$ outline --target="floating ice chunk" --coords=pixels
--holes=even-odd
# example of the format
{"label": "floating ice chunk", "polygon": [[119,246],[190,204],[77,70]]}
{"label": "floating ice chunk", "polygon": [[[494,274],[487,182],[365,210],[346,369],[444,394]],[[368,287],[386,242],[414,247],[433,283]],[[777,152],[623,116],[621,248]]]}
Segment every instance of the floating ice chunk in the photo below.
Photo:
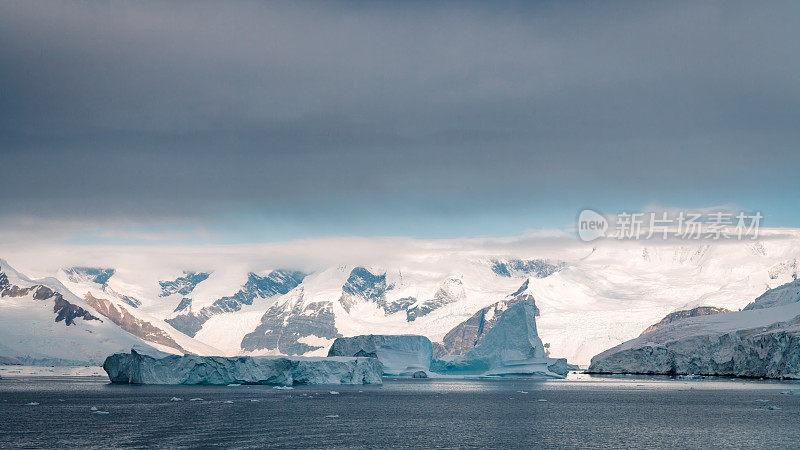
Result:
{"label": "floating ice chunk", "polygon": [[527,393],[529,392],[525,391],[519,390],[521,391],[516,391],[517,393],[524,394],[529,394]]}
{"label": "floating ice chunk", "polygon": [[202,384],[217,385],[240,384],[272,384],[288,386],[295,384],[382,384],[383,365],[376,358],[358,357],[311,358],[299,357],[218,357],[191,355],[173,355],[158,359],[133,351],[129,354],[116,354],[108,357],[103,365],[112,383],[149,384]]}
{"label": "floating ice chunk", "polygon": [[27,406],[36,406],[41,404],[38,402],[30,402],[25,405]]}
{"label": "floating ice chunk", "polygon": [[97,407],[93,406],[90,409],[90,411],[97,411],[98,409]]}
{"label": "floating ice chunk", "polygon": [[696,380],[703,379],[706,377],[702,375],[691,374],[687,374],[685,375],[680,375],[679,374],[678,379],[691,380]]}
{"label": "floating ice chunk", "polygon": [[540,402],[548,402],[548,400],[543,398],[541,398],[536,401]]}
{"label": "floating ice chunk", "polygon": [[765,399],[764,399],[756,399],[755,402],[761,403],[765,403],[769,401]]}
{"label": "floating ice chunk", "polygon": [[332,395],[339,395],[339,392],[337,391],[330,391],[329,393]]}
{"label": "floating ice chunk", "polygon": [[234,387],[241,386],[241,384],[237,383],[233,383],[226,385],[229,387]]}
{"label": "floating ice chunk", "polygon": [[202,398],[192,398],[188,401],[195,402],[200,401],[204,401],[204,399]]}
{"label": "floating ice chunk", "polygon": [[233,401],[229,400],[228,400],[223,403],[228,404],[230,404],[235,403]]}
{"label": "floating ice chunk", "polygon": [[429,371],[433,353],[431,341],[427,337],[416,335],[361,335],[357,336],[337,338],[332,345],[327,356],[344,356],[353,357],[366,356],[379,359],[384,367],[384,375],[400,375],[411,376],[415,373]]}
{"label": "floating ice chunk", "polygon": [[337,418],[340,416],[338,415],[327,415],[324,417],[329,418]]}
{"label": "floating ice chunk", "polygon": [[183,401],[183,398],[173,397],[170,400],[170,401],[175,402]]}
{"label": "floating ice chunk", "polygon": [[522,300],[505,310],[496,323],[484,336],[478,345],[464,355],[445,361],[433,361],[432,371],[449,375],[468,375],[502,376],[511,375],[537,375],[562,378],[566,377],[571,367],[565,359],[554,359],[547,356],[542,342],[538,335],[535,320],[537,310],[534,299]]}
{"label": "floating ice chunk", "polygon": [[278,390],[293,390],[294,388],[290,386],[274,386],[273,389]]}
{"label": "floating ice chunk", "polygon": [[101,411],[97,410],[99,411],[94,411],[90,414],[99,415],[106,415],[110,414],[109,412],[105,411]]}

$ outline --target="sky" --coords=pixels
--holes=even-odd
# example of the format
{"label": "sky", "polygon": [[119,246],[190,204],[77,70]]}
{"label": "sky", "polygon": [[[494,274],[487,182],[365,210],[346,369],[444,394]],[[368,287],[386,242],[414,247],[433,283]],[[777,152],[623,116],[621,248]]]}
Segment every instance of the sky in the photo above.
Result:
{"label": "sky", "polygon": [[706,208],[718,205],[763,213],[766,227],[800,227],[800,5],[796,2],[618,2],[257,2],[11,1],[0,2],[0,241],[52,241],[90,245],[112,243],[246,243],[340,236],[437,238],[514,236],[536,230],[569,229],[583,207],[611,213],[652,208]]}

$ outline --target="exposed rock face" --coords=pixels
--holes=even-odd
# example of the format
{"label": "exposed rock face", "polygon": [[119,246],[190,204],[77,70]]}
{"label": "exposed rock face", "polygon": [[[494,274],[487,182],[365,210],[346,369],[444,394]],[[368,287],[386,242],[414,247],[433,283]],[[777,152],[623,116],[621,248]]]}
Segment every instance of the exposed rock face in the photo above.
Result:
{"label": "exposed rock face", "polygon": [[185,310],[190,310],[192,301],[192,299],[187,297],[183,297],[173,312],[177,312]]}
{"label": "exposed rock face", "polygon": [[506,299],[484,308],[478,311],[471,317],[455,327],[444,336],[442,344],[436,347],[434,356],[438,358],[448,354],[453,355],[463,355],[477,346],[486,334],[497,322],[505,310],[511,306],[522,301],[527,301],[534,305],[534,314],[538,316],[539,312],[532,295],[525,293],[530,283],[527,279],[518,290]]}
{"label": "exposed rock face", "polygon": [[[256,298],[267,298],[288,293],[302,282],[306,275],[302,272],[283,270],[276,270],[264,277],[252,273],[248,274],[248,280],[238,292],[232,296],[223,297],[214,302],[211,306],[206,307],[197,312],[189,312],[165,320],[172,326],[190,337],[194,337],[208,319],[214,315],[228,312],[239,311],[243,305],[251,305]],[[182,299],[181,304],[185,304]]]}
{"label": "exposed rock face", "polygon": [[349,312],[355,304],[363,302],[371,302],[375,303],[381,308],[386,308],[386,291],[393,287],[386,285],[386,274],[375,275],[363,267],[356,267],[351,272],[346,283],[342,286],[342,295],[339,300],[344,309]]}
{"label": "exposed rock face", "polygon": [[437,309],[448,304],[464,299],[466,296],[462,280],[455,278],[451,278],[444,283],[437,291],[432,299],[426,300],[407,310],[407,321],[413,321],[417,318],[424,316]]}
{"label": "exposed rock face", "polygon": [[56,315],[55,322],[59,322],[64,321],[65,325],[73,325],[78,318],[85,320],[101,320],[84,309],[65,300],[61,294],[43,285],[36,285],[24,288],[11,284],[4,273],[0,273],[0,297],[22,297],[27,295],[32,292],[32,298],[36,300],[52,300],[54,304],[53,311]]}
{"label": "exposed rock face", "polygon": [[547,356],[542,342],[538,336],[535,321],[537,310],[532,297],[521,299],[506,309],[493,327],[487,331],[480,343],[466,354],[443,361],[434,361],[431,371],[449,374],[487,375],[538,375],[564,377],[568,372],[568,366],[565,359],[554,359]]}
{"label": "exposed rock face", "polygon": [[519,276],[532,276],[536,278],[544,278],[551,275],[556,272],[560,271],[566,264],[562,262],[558,262],[552,263],[542,259],[532,260],[523,260],[514,259],[510,260],[492,260],[492,270],[498,275],[506,277]]}
{"label": "exposed rock face", "polygon": [[669,327],[646,335],[604,352],[592,359],[589,372],[600,373],[682,374],[719,375],[727,376],[800,379],[800,316],[788,322],[776,323],[766,328],[761,327],[739,330],[722,334],[713,333],[688,336],[678,339],[664,341],[664,336],[656,336],[657,342],[644,343],[647,337],[668,331]]}
{"label": "exposed rock face", "polygon": [[[396,313],[400,311],[406,311],[413,305],[417,302],[417,299],[413,297],[405,297],[394,301],[387,304],[385,308],[386,314],[390,315]],[[407,314],[407,321],[408,319],[408,312]]]}
{"label": "exposed rock face", "polygon": [[77,267],[63,269],[70,281],[78,283],[85,281],[90,281],[103,286],[107,285],[108,280],[115,274],[115,270],[110,268]]}
{"label": "exposed rock face", "polygon": [[768,308],[800,302],[800,280],[796,279],[793,281],[767,291],[745,307],[744,310],[750,310]]}
{"label": "exposed rock face", "polygon": [[296,355],[323,348],[321,346],[310,345],[300,341],[304,338],[312,336],[317,338],[332,339],[340,336],[336,328],[332,302],[328,301],[310,303],[306,305],[303,301],[303,292],[301,288],[294,299],[290,299],[280,305],[272,305],[261,318],[261,322],[254,331],[245,335],[241,343],[242,351],[271,350],[278,350],[281,354]]}
{"label": "exposed rock face", "polygon": [[379,359],[384,367],[384,373],[388,375],[398,375],[430,370],[432,358],[432,346],[430,341],[427,337],[415,335],[361,335],[352,337],[340,337],[335,340],[329,351],[328,356],[350,356],[373,355]]}
{"label": "exposed rock face", "polygon": [[185,296],[192,292],[197,285],[208,278],[211,275],[208,273],[184,272],[184,276],[176,278],[174,281],[158,281],[162,291],[159,295],[163,298],[176,293]]}
{"label": "exposed rock face", "polygon": [[139,319],[130,314],[125,308],[115,305],[110,301],[106,299],[97,298],[88,293],[85,295],[85,301],[98,312],[112,321],[126,331],[146,341],[164,345],[175,349],[184,353],[188,353],[164,331],[154,326],[150,323]]}
{"label": "exposed rock face", "polygon": [[725,308],[721,308],[708,306],[701,306],[694,309],[677,311],[669,314],[657,323],[650,326],[641,333],[641,335],[654,331],[667,325],[675,321],[691,317],[731,312],[731,311]]}
{"label": "exposed rock face", "polygon": [[112,383],[151,384],[202,384],[207,385],[246,384],[267,384],[282,385],[305,384],[381,384],[382,365],[376,358],[312,358],[290,357],[205,357],[193,355],[169,356],[158,359],[132,351],[130,354],[115,354],[108,357],[103,365]]}

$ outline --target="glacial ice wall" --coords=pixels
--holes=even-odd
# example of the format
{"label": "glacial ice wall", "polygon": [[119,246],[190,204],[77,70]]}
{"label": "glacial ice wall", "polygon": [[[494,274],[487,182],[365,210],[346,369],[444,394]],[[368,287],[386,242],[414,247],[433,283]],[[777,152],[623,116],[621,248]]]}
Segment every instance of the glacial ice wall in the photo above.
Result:
{"label": "glacial ice wall", "polygon": [[[621,344],[594,357],[589,368],[589,373],[692,374],[768,378],[785,378],[800,379],[800,308],[797,304],[784,306],[685,319]],[[778,321],[787,317],[795,317],[788,321]]]}
{"label": "glacial ice wall", "polygon": [[120,353],[109,356],[103,365],[112,383],[149,384],[221,385],[232,384],[267,384],[282,385],[305,384],[381,384],[382,365],[377,358],[350,357],[324,358],[282,357],[215,357],[191,355],[178,356],[173,355],[158,359],[144,355],[132,350],[130,354]]}
{"label": "glacial ice wall", "polygon": [[416,372],[420,370],[429,371],[433,353],[431,341],[427,337],[415,335],[358,335],[360,336],[338,338],[334,341],[327,356],[370,356],[378,358],[384,366],[384,373],[388,375],[398,375]]}

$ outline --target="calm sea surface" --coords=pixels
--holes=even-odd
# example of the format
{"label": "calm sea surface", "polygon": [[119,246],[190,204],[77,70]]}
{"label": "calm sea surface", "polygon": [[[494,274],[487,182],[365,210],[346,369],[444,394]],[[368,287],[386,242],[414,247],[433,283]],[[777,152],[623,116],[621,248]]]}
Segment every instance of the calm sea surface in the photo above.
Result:
{"label": "calm sea surface", "polygon": [[[649,447],[692,448],[713,446],[767,448],[800,447],[800,383],[710,379],[686,381],[667,378],[627,377],[594,377],[572,374],[569,380],[541,381],[526,379],[484,380],[386,380],[383,386],[298,386],[291,390],[277,390],[267,386],[136,386],[112,385],[100,377],[51,378],[7,376],[0,381],[0,447],[285,447],[369,447],[467,447],[490,448],[568,447]],[[109,414],[93,414],[92,407]]]}

